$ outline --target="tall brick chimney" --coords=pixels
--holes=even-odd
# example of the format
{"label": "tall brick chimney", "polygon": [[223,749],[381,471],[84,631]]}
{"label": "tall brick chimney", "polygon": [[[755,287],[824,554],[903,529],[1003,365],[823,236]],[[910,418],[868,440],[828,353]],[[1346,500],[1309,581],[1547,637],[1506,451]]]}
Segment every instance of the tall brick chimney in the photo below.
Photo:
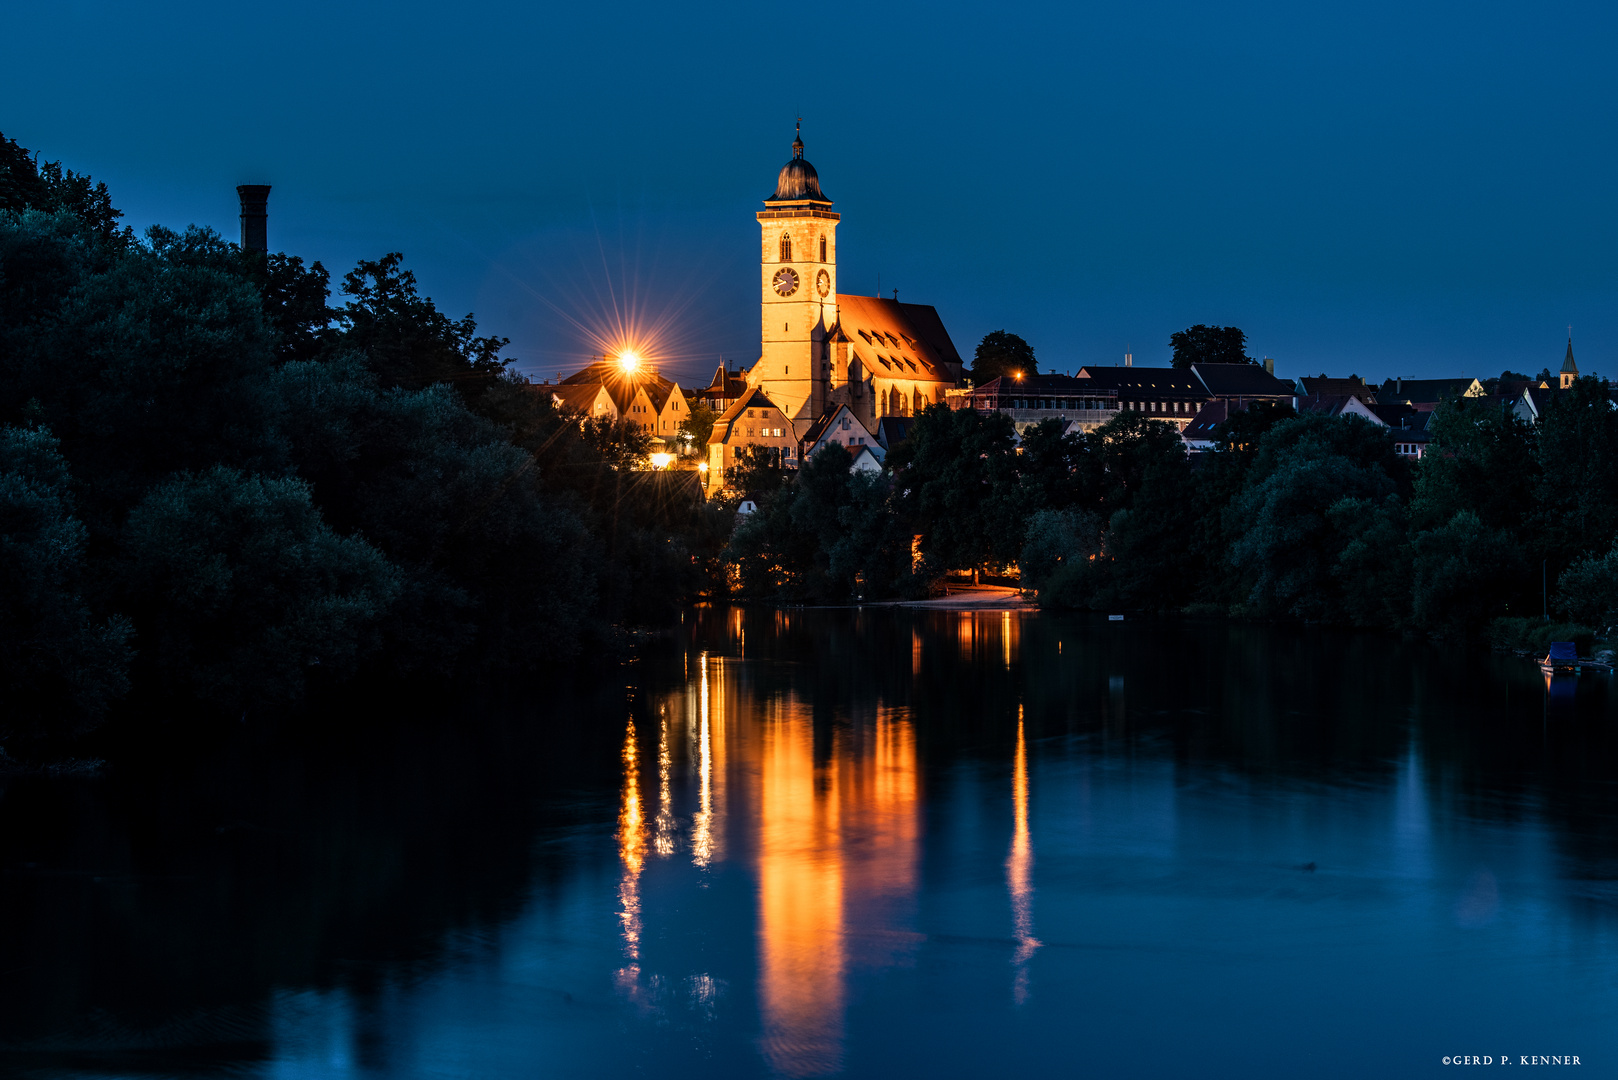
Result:
{"label": "tall brick chimney", "polygon": [[240,185],[236,189],[240,199],[241,249],[267,253],[267,201],[270,185]]}

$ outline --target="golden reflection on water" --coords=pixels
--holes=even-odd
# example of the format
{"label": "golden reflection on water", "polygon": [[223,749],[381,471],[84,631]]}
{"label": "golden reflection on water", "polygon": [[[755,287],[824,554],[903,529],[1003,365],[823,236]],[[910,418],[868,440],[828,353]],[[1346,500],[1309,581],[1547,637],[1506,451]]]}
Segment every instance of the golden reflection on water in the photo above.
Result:
{"label": "golden reflection on water", "polygon": [[1028,963],[1040,944],[1033,932],[1031,875],[1033,856],[1028,816],[1029,808],[1029,792],[1026,741],[1022,707],[1020,704],[1012,786],[1014,817],[1014,830],[1011,848],[1006,864],[1015,935],[1018,945],[1012,961],[1016,968],[1013,991],[1014,1001],[1020,1005],[1027,999],[1029,978]]}
{"label": "golden reflection on water", "polygon": [[[658,706],[657,810],[650,823],[643,808],[636,725],[628,724],[620,755],[623,773],[617,838],[622,872],[618,895],[625,965],[614,974],[620,993],[643,1009],[662,1009],[671,986],[724,985],[709,974],[643,972],[644,944],[664,937],[642,927],[643,870],[650,857],[668,858],[688,841],[698,889],[708,887],[709,871],[731,854],[748,853],[756,881],[757,994],[761,1027],[759,1048],[767,1066],[779,1076],[806,1077],[835,1072],[842,1062],[848,975],[853,967],[901,963],[918,938],[907,928],[919,878],[920,794],[915,733],[906,711],[883,707],[859,717],[821,718],[819,732],[808,705],[790,691],[755,697],[750,666],[704,653],[696,655],[687,687]],[[740,792],[747,816],[726,821],[726,785]],[[690,1006],[706,1016],[719,1006],[718,989]]]}
{"label": "golden reflection on water", "polygon": [[759,995],[764,1027],[761,1045],[768,1064],[783,1076],[810,1076],[835,1071],[841,1063],[847,971],[854,961],[887,962],[892,956],[853,956],[846,928],[853,923],[878,944],[910,943],[885,917],[895,900],[908,900],[916,889],[919,829],[919,787],[914,733],[908,718],[893,710],[881,710],[873,720],[835,728],[824,760],[816,761],[814,724],[807,708],[791,698],[770,703],[770,715],[759,722],[756,747],[760,963]]}
{"label": "golden reflection on water", "polygon": [[722,694],[716,701],[709,674],[710,665],[718,669],[721,661],[711,660],[704,651],[699,657],[699,677],[697,709],[697,738],[698,806],[692,822],[692,858],[695,865],[704,869],[722,855],[718,835],[716,806],[723,787],[725,707]]}
{"label": "golden reflection on water", "polygon": [[639,882],[644,863],[646,847],[645,826],[639,787],[639,765],[635,726],[632,719],[627,725],[621,755],[624,773],[619,816],[618,841],[620,858],[623,867],[619,890],[619,914],[626,958],[631,961],[630,974],[639,970],[632,963],[638,961],[641,932],[641,911]]}

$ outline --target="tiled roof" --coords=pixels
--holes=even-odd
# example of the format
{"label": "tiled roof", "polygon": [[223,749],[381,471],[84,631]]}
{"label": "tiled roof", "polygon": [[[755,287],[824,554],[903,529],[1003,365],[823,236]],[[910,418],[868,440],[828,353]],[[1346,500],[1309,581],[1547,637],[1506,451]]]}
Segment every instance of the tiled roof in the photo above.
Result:
{"label": "tiled roof", "polygon": [[1395,380],[1392,387],[1384,384],[1381,396],[1415,405],[1434,405],[1446,396],[1460,396],[1468,393],[1478,380],[1468,377],[1418,380],[1409,379]]}
{"label": "tiled roof", "polygon": [[546,387],[560,402],[562,408],[584,414],[590,413],[598,395],[603,390],[600,383],[570,384],[563,383]]}
{"label": "tiled roof", "polygon": [[886,416],[879,421],[876,437],[881,445],[890,450],[906,438],[914,421],[914,417]]}
{"label": "tiled roof", "polygon": [[1292,384],[1276,377],[1257,364],[1196,364],[1190,369],[1210,394],[1217,396],[1263,397],[1290,397],[1295,395],[1296,389]]}
{"label": "tiled roof", "polygon": [[1227,401],[1221,398],[1214,398],[1206,401],[1195,416],[1181,433],[1183,439],[1208,439],[1212,437],[1215,429],[1229,417],[1229,406]]}
{"label": "tiled roof", "polygon": [[1082,393],[1092,389],[1110,389],[1106,385],[1063,374],[1051,373],[1020,378],[998,377],[987,382],[976,388],[974,392],[988,393],[1024,393],[1036,395],[1051,393],[1065,394]]}
{"label": "tiled roof", "polygon": [[1086,387],[1116,390],[1120,393],[1183,397],[1205,398],[1207,394],[1199,380],[1188,370],[1164,367],[1096,366],[1082,366],[1076,381],[1081,392]]}
{"label": "tiled roof", "polygon": [[731,428],[736,420],[744,415],[745,410],[752,408],[770,408],[779,409],[758,387],[749,388],[715,421],[709,443],[724,442],[729,436]]}
{"label": "tiled roof", "polygon": [[960,358],[934,308],[923,305],[902,304],[895,301],[849,294],[837,294],[840,339],[850,342],[867,369],[873,373],[955,383],[955,376],[949,364],[960,364]]}
{"label": "tiled roof", "polygon": [[1363,378],[1334,378],[1323,376],[1304,376],[1297,380],[1299,391],[1306,396],[1357,396],[1363,404],[1373,402],[1376,389],[1368,386]]}

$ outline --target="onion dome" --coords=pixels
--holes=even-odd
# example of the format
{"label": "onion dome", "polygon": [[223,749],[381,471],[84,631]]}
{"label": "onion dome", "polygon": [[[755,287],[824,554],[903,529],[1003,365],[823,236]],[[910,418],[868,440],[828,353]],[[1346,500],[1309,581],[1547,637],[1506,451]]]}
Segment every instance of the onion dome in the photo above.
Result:
{"label": "onion dome", "polygon": [[801,140],[801,119],[798,132],[792,145],[793,157],[780,171],[775,192],[765,202],[794,201],[832,202],[821,190],[817,172],[811,164],[803,158],[804,145]]}

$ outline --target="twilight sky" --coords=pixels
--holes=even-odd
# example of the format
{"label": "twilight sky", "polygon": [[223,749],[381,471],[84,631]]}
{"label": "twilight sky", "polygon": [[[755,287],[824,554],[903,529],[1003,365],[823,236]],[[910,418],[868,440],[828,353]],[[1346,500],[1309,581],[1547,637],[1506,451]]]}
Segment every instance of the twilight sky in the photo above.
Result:
{"label": "twilight sky", "polygon": [[1043,369],[1071,370],[1084,363],[1167,363],[1169,334],[1196,321],[1240,325],[1281,374],[1487,375],[1559,365],[1570,322],[1582,368],[1618,376],[1618,66],[1618,8],[1609,3],[1383,0],[1325,3],[802,4],[164,3],[10,0],[0,81],[0,132],[108,183],[131,225],[200,223],[237,238],[236,183],[271,183],[270,245],[324,262],[337,279],[357,259],[399,249],[440,308],[508,337],[523,370],[553,376],[634,329],[681,382],[757,357],[757,222],[802,113],[806,152],[840,213],[840,288],[936,305],[964,355],[984,333],[1005,327],[1033,342]]}

